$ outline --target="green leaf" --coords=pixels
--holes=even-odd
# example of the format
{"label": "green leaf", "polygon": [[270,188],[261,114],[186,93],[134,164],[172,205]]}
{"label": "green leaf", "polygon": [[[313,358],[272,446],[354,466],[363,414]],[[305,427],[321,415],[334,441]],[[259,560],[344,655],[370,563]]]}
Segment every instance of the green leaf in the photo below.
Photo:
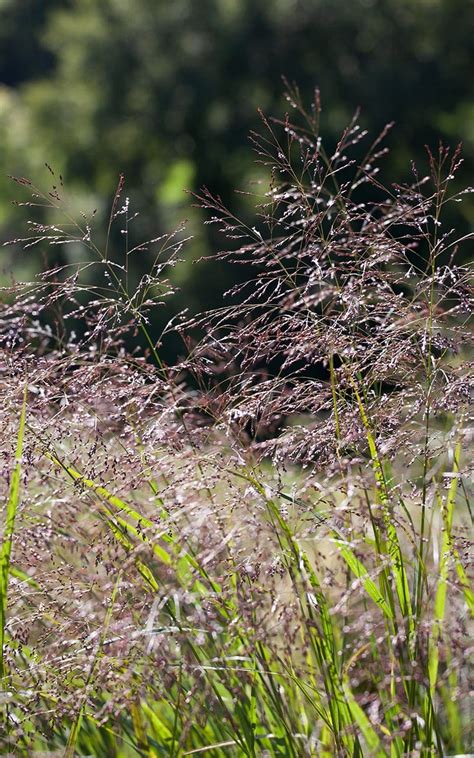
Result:
{"label": "green leaf", "polygon": [[20,482],[27,403],[27,395],[28,385],[26,380],[20,417],[17,438],[15,463],[10,483],[9,493],[6,508],[6,521],[4,529],[0,557],[0,679],[5,676],[4,652],[8,589],[11,553],[16,517],[20,495]]}
{"label": "green leaf", "polygon": [[393,622],[395,619],[392,611],[379,589],[370,576],[367,570],[360,560],[356,556],[350,547],[348,543],[336,537],[335,541],[338,547],[340,553],[348,566],[354,575],[361,580],[364,587],[370,597],[381,609],[386,616]]}

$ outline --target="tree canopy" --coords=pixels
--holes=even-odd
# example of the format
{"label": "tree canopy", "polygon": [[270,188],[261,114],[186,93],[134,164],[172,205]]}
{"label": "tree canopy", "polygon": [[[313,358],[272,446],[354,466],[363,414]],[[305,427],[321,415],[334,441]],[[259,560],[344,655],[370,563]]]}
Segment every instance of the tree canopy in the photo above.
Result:
{"label": "tree canopy", "polygon": [[[322,92],[324,133],[336,136],[358,106],[362,110],[362,123],[374,133],[392,120],[398,125],[389,143],[388,167],[394,180],[409,177],[411,159],[422,162],[425,144],[464,142],[465,170],[469,171],[474,165],[473,81],[472,77],[474,5],[470,0],[288,0],[144,0],[78,0],[17,3],[13,0],[0,2],[0,132],[2,140],[1,174],[20,174],[42,182],[45,160],[64,176],[74,208],[98,206],[97,219],[105,218],[119,173],[124,172],[133,207],[140,210],[140,234],[156,236],[187,216],[191,233],[196,233],[199,214],[183,190],[195,191],[206,184],[240,214],[252,212],[248,196],[234,193],[235,188],[246,190],[263,174],[246,140],[248,132],[258,126],[257,108],[281,116],[288,107],[282,97],[281,74],[298,83],[303,95],[310,97],[316,85]],[[212,294],[198,268],[185,264],[178,271],[184,301],[199,309],[207,305]],[[20,211],[8,203],[16,195],[3,179],[0,188],[0,224],[5,239],[17,225]],[[187,248],[190,260],[215,248],[212,228],[201,229]],[[217,291],[228,283],[224,269],[212,268]],[[472,220],[473,205],[463,204],[466,225]]]}

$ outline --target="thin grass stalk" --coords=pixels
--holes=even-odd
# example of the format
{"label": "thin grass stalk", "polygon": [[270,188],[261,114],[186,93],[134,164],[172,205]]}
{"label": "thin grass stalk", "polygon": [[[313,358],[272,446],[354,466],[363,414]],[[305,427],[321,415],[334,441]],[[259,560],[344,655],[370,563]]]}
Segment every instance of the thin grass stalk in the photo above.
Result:
{"label": "thin grass stalk", "polygon": [[81,730],[86,704],[92,690],[94,675],[100,660],[103,646],[105,641],[112,618],[115,604],[124,572],[119,571],[114,584],[109,603],[104,619],[100,635],[92,655],[91,664],[85,681],[82,695],[76,717],[72,724],[65,750],[65,758],[74,758],[77,743]]}
{"label": "thin grass stalk", "polygon": [[14,467],[11,476],[9,491],[6,506],[6,517],[2,540],[2,545],[0,555],[0,677],[3,687],[3,680],[6,674],[5,661],[5,640],[7,617],[8,589],[12,547],[17,513],[20,501],[20,480],[22,468],[22,461],[27,405],[28,381],[26,378],[24,388],[17,437]]}

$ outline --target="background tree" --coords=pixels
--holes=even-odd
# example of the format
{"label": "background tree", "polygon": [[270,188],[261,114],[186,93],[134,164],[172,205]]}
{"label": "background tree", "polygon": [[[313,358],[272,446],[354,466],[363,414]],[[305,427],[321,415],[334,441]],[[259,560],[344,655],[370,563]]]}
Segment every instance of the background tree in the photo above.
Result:
{"label": "background tree", "polygon": [[[40,184],[46,160],[66,177],[72,209],[98,207],[97,222],[107,216],[109,199],[121,170],[126,174],[128,194],[141,217],[134,223],[140,236],[155,236],[187,216],[191,233],[199,232],[187,247],[187,260],[174,273],[182,289],[181,303],[195,309],[211,305],[236,274],[220,264],[192,267],[190,261],[219,247],[212,227],[201,228],[199,214],[183,191],[207,185],[238,213],[252,215],[254,203],[247,195],[234,193],[234,188],[253,191],[253,181],[264,177],[263,169],[253,162],[246,143],[247,132],[258,125],[257,106],[269,113],[284,113],[280,74],[298,82],[304,98],[318,85],[322,90],[324,133],[336,136],[358,106],[362,107],[362,123],[375,132],[394,119],[398,124],[388,160],[392,177],[409,178],[411,158],[421,162],[425,143],[464,141],[465,175],[474,165],[473,80],[472,76],[474,3],[464,0],[278,0],[178,0],[170,4],[164,0],[75,0],[20,4],[7,0],[0,3],[1,79],[0,100],[1,172],[30,176]],[[2,238],[17,234],[20,211],[11,207],[12,188],[2,180],[0,195],[0,223]],[[462,204],[465,226],[472,222],[473,204]]]}

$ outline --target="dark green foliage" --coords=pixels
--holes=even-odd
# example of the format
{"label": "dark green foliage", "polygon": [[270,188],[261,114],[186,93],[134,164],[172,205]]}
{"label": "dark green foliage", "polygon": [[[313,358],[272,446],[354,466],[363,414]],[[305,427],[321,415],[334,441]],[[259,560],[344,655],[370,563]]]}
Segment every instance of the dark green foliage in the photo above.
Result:
{"label": "dark green foliage", "polygon": [[[5,2],[1,8],[3,47],[0,75],[9,88],[0,90],[0,132],[3,148],[0,171],[39,178],[45,160],[64,175],[84,209],[99,205],[98,216],[107,214],[99,198],[108,196],[121,170],[127,175],[127,191],[140,211],[140,233],[147,237],[187,216],[192,234],[199,228],[199,216],[182,189],[196,190],[209,185],[239,215],[250,218],[252,203],[233,189],[252,190],[250,182],[265,175],[245,146],[247,132],[258,124],[257,106],[266,111],[282,111],[280,74],[297,81],[305,98],[310,97],[316,84],[324,92],[323,119],[327,137],[334,140],[359,105],[362,109],[362,125],[376,131],[392,120],[397,122],[397,139],[392,141],[387,167],[392,180],[406,179],[411,159],[420,160],[425,142],[434,145],[439,137],[451,144],[463,139],[466,176],[474,165],[474,137],[472,130],[474,4],[461,0],[266,0],[137,0],[133,2],[77,0],[68,4],[46,1],[34,6],[33,23],[24,24],[24,3]],[[191,260],[216,248],[212,226],[188,249],[187,262],[179,268],[175,278],[184,289],[180,303],[196,310],[217,303],[222,289],[234,281],[236,273],[217,263],[202,269],[191,266]],[[0,188],[0,222],[7,238],[15,221],[7,204],[13,194],[5,181]],[[460,232],[473,216],[473,202],[467,202],[457,223]],[[21,63],[15,79],[11,71],[11,62]]]}

